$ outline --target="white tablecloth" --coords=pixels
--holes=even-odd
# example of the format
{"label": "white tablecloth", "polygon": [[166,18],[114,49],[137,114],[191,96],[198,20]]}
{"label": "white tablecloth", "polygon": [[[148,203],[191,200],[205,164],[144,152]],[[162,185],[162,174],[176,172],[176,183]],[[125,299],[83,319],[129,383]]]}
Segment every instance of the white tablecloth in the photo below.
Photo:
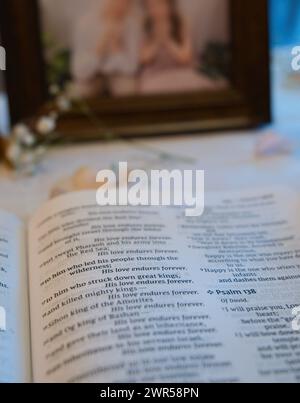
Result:
{"label": "white tablecloth", "polygon": [[38,174],[32,177],[18,177],[13,173],[2,166],[0,170],[0,207],[13,212],[25,218],[37,209],[43,201],[48,199],[50,190],[57,181],[64,177],[71,176],[80,166],[88,166],[98,170],[108,168],[121,161],[128,161],[130,168],[164,168],[175,169],[179,168],[196,169],[206,169],[206,191],[240,189],[289,184],[300,191],[300,155],[296,152],[290,155],[259,159],[254,157],[254,150],[258,134],[254,132],[245,132],[228,135],[217,135],[177,137],[150,141],[151,145],[167,152],[195,158],[195,162],[191,164],[183,163],[177,160],[162,162],[158,160],[156,156],[146,151],[132,148],[132,146],[121,143],[76,145],[53,149],[48,153],[39,169]]}

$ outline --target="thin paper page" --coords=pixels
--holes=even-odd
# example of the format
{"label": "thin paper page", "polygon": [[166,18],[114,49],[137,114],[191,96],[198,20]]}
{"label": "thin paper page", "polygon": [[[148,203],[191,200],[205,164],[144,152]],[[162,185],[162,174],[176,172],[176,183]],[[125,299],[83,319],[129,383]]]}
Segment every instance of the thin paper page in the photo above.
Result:
{"label": "thin paper page", "polygon": [[28,288],[27,277],[27,269],[25,247],[26,243],[25,238],[25,230],[23,224],[15,217],[11,215],[0,211],[0,304],[1,314],[0,347],[0,382],[27,382],[31,380],[30,346],[29,331]]}
{"label": "thin paper page", "polygon": [[30,225],[30,265],[34,377],[36,381],[83,382],[173,382],[298,381],[300,376],[297,363],[300,347],[300,334],[292,330],[292,307],[300,305],[299,240],[300,228],[297,217],[297,200],[294,194],[258,191],[245,194],[216,195],[208,199],[204,216],[199,218],[185,218],[183,209],[169,208],[101,208],[95,205],[95,193],[73,194],[54,200],[38,213]]}

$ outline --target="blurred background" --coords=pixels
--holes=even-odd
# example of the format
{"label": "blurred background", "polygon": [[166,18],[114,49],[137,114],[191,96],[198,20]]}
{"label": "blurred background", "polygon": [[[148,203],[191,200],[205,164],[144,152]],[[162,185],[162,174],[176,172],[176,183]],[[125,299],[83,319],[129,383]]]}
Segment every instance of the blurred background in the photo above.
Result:
{"label": "blurred background", "polygon": [[272,80],[272,93],[273,123],[279,133],[288,137],[297,143],[299,142],[300,121],[299,110],[300,74],[292,71],[291,64],[291,51],[293,46],[300,45],[300,0],[269,0],[270,18],[270,46],[271,58]]}
{"label": "blurred background", "polygon": [[271,39],[271,43],[273,47],[278,46],[285,46],[290,45],[294,43],[300,43],[300,4],[299,0],[270,0],[270,21]]}
{"label": "blurred background", "polygon": [[[272,69],[272,77],[273,81],[272,85],[273,91],[272,95],[274,123],[288,130],[287,124],[294,118],[298,118],[298,114],[296,100],[299,96],[300,86],[300,79],[295,79],[295,75],[291,70],[290,64],[291,58],[290,54],[292,45],[300,44],[300,0],[269,0],[270,16],[270,46]],[[7,133],[9,126],[9,114],[5,92],[5,86],[3,74],[0,70],[0,132]],[[296,131],[300,126],[299,117],[298,119],[299,125],[294,125],[292,130]]]}

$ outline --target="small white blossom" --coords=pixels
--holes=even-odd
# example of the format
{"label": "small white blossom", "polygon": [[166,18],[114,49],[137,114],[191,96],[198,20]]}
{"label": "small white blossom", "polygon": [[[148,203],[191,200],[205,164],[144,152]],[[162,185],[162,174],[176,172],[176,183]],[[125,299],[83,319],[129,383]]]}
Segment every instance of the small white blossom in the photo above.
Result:
{"label": "small white blossom", "polygon": [[69,99],[65,96],[61,96],[57,98],[57,106],[60,111],[65,112],[70,111],[71,107],[71,103],[70,99]]}
{"label": "small white blossom", "polygon": [[17,139],[21,139],[22,137],[30,132],[29,128],[24,124],[17,124],[13,129],[13,134]]}
{"label": "small white blossom", "polygon": [[19,164],[20,159],[22,152],[20,145],[16,142],[15,143],[14,141],[9,144],[7,149],[6,150],[6,158],[11,164],[15,166]]}
{"label": "small white blossom", "polygon": [[36,129],[40,134],[45,135],[49,134],[55,130],[56,126],[56,119],[55,119],[52,117],[48,117],[44,116],[46,117],[41,117],[38,121],[36,127]]}
{"label": "small white blossom", "polygon": [[22,145],[29,147],[33,146],[35,143],[35,138],[33,134],[28,127],[24,124],[17,124],[13,129],[12,133],[16,140],[17,141]]}
{"label": "small white blossom", "polygon": [[32,147],[35,143],[36,140],[33,134],[29,132],[25,134],[24,134],[20,140],[21,144],[28,147]]}

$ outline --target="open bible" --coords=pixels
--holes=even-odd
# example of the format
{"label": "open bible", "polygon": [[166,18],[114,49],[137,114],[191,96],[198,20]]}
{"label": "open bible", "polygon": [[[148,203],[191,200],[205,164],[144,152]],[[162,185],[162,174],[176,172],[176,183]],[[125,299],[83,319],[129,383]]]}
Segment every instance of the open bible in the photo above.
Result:
{"label": "open bible", "polygon": [[0,381],[7,382],[202,382],[300,382],[300,334],[295,313],[300,304],[300,232],[299,197],[290,191],[261,191],[207,195],[204,216],[186,218],[183,209],[175,207],[100,207],[96,205],[95,192],[84,192],[62,196],[47,203],[26,225],[12,215],[2,212],[0,216],[0,305],[6,317],[6,325],[0,332]]}

